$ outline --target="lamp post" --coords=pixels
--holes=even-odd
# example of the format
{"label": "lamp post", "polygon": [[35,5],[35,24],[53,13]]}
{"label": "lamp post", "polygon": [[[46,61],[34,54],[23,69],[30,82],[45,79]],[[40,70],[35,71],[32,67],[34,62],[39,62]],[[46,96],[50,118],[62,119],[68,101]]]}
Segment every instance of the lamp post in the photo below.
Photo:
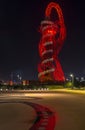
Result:
{"label": "lamp post", "polygon": [[70,76],[72,79],[72,88],[73,90],[74,82],[74,75],[72,74],[70,74]]}

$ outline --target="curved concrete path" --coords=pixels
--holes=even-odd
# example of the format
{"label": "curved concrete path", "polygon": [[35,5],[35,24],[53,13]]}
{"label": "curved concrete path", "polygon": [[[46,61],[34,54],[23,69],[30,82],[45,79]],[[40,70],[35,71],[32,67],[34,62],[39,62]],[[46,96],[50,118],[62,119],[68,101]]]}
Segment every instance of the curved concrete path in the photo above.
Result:
{"label": "curved concrete path", "polygon": [[[4,127],[2,128],[2,130],[8,129],[7,130],[10,129],[9,125],[12,126],[13,125],[13,123],[16,124],[15,128],[12,129],[13,130],[13,129],[16,129],[16,127],[19,129],[21,128],[21,130],[23,129],[24,130],[23,127],[24,126],[26,130],[30,129],[29,130],[54,130],[55,124],[56,124],[56,116],[55,116],[55,113],[51,110],[50,109],[44,106],[37,104],[36,103],[28,102],[27,101],[17,101],[17,102],[16,101],[13,101],[11,102],[11,101],[9,101],[8,102],[6,101],[6,102],[3,102],[4,101],[0,102],[0,105],[3,104],[2,106],[0,106],[0,107],[2,107],[2,109],[6,107],[6,110],[4,110],[4,111],[6,115],[5,115],[6,120],[5,121]],[[26,128],[25,124],[23,124],[23,122],[24,120],[22,120],[22,123],[19,124],[19,121],[20,121],[20,117],[22,118],[20,114],[20,112],[18,108],[18,113],[16,108],[16,113],[15,113],[15,116],[14,115],[10,115],[11,107],[12,107],[12,114],[13,114],[13,112],[14,110],[13,109],[15,109],[14,105],[17,105],[18,106],[18,105],[21,106],[23,109],[26,109],[25,106],[22,105],[23,104],[30,106],[35,110],[36,113],[34,114],[35,116],[34,117],[35,119],[32,118],[33,116],[32,114],[33,114],[33,110],[31,110],[31,108],[29,108],[30,112],[31,112],[30,117],[29,117],[29,115],[26,116],[26,118],[27,120],[30,120],[29,118],[31,118],[32,122],[35,122],[33,124],[32,123],[29,125],[29,122],[28,122],[28,125],[27,128]],[[7,120],[9,120],[10,121],[10,124],[9,125],[7,125]],[[12,122],[10,120],[11,120],[10,118],[11,118],[11,116],[14,116],[14,119],[12,118]],[[7,109],[10,109],[10,111],[8,112],[8,114],[6,114],[7,111],[8,111]],[[19,128],[19,125],[21,125],[22,124],[23,126],[22,127],[20,126],[20,128]],[[18,115],[16,115],[17,113]],[[16,118],[15,116],[17,116]],[[9,106],[10,103],[10,106]],[[32,115],[32,117],[31,116]],[[26,123],[27,124],[27,122]],[[9,107],[8,107],[9,106]],[[8,107],[8,108],[7,107]],[[18,118],[17,117],[18,117]],[[28,118],[28,119],[27,118]]]}

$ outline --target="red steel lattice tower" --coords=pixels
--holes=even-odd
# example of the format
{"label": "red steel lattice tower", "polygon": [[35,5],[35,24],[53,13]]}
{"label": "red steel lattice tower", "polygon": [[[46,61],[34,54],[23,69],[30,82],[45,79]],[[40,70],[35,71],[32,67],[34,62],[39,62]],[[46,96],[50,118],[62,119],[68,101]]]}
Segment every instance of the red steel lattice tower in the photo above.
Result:
{"label": "red steel lattice tower", "polygon": [[[58,58],[58,54],[59,54],[63,44],[66,37],[66,30],[63,17],[62,11],[60,7],[57,3],[51,2],[47,7],[45,13],[45,20],[41,21],[40,31],[42,35],[39,45],[39,53],[41,60],[39,64],[38,65],[38,73],[39,71],[38,76],[39,80],[43,82],[46,81],[65,81],[65,77],[61,66]],[[53,20],[51,17],[52,9],[55,9],[56,12],[58,16],[58,19],[56,15],[56,20]]]}

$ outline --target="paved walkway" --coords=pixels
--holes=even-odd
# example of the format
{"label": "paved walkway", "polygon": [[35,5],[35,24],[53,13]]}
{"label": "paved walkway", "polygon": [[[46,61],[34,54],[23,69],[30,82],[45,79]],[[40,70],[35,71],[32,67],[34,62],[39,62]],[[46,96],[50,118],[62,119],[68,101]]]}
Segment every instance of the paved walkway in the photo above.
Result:
{"label": "paved walkway", "polygon": [[[34,103],[26,101],[11,101],[7,100],[9,101],[1,101],[0,104],[0,110],[1,108],[0,115],[0,120],[1,118],[0,122],[1,126],[0,127],[1,130],[12,130],[10,129],[15,130],[13,129],[20,130],[29,130],[27,129],[32,130],[54,130],[56,123],[56,117],[54,112],[48,108],[44,106]],[[35,110],[35,114],[34,113],[30,108],[29,106],[30,106]],[[36,115],[34,119],[32,118],[34,117],[33,114],[35,115]],[[27,106],[24,106],[25,105]]]}
{"label": "paved walkway", "polygon": [[29,130],[29,129],[33,124],[34,119],[36,118],[36,114],[33,108],[24,104],[19,103],[15,104],[17,103],[0,103],[0,130]]}

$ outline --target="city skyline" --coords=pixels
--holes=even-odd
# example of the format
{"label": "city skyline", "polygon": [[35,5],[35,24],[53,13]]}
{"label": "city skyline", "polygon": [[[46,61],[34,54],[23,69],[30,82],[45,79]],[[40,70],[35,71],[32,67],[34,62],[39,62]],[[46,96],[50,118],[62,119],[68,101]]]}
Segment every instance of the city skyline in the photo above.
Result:
{"label": "city skyline", "polygon": [[[38,31],[40,24],[40,22],[44,19],[45,9],[48,4],[52,0],[42,1],[44,0],[36,1],[29,1],[25,0],[24,2],[19,0],[12,1],[10,0],[2,0],[4,1],[0,1],[0,14],[1,18],[0,23],[0,48],[1,46],[0,53],[0,79],[10,79],[11,72],[12,73],[22,73],[22,77],[25,79],[32,79],[30,80],[38,79],[37,74],[38,76],[37,67],[39,60],[39,53],[38,46],[40,39],[41,35]],[[59,59],[63,69],[66,76],[72,73],[76,76],[84,76],[85,78],[85,59],[84,61],[85,53],[85,40],[84,35],[85,21],[84,14],[85,10],[84,8],[84,4],[81,0],[81,2],[77,1],[75,4],[73,0],[53,0],[53,2],[57,2],[59,4],[63,11],[64,19],[66,27],[67,35],[62,50],[59,55]]]}

